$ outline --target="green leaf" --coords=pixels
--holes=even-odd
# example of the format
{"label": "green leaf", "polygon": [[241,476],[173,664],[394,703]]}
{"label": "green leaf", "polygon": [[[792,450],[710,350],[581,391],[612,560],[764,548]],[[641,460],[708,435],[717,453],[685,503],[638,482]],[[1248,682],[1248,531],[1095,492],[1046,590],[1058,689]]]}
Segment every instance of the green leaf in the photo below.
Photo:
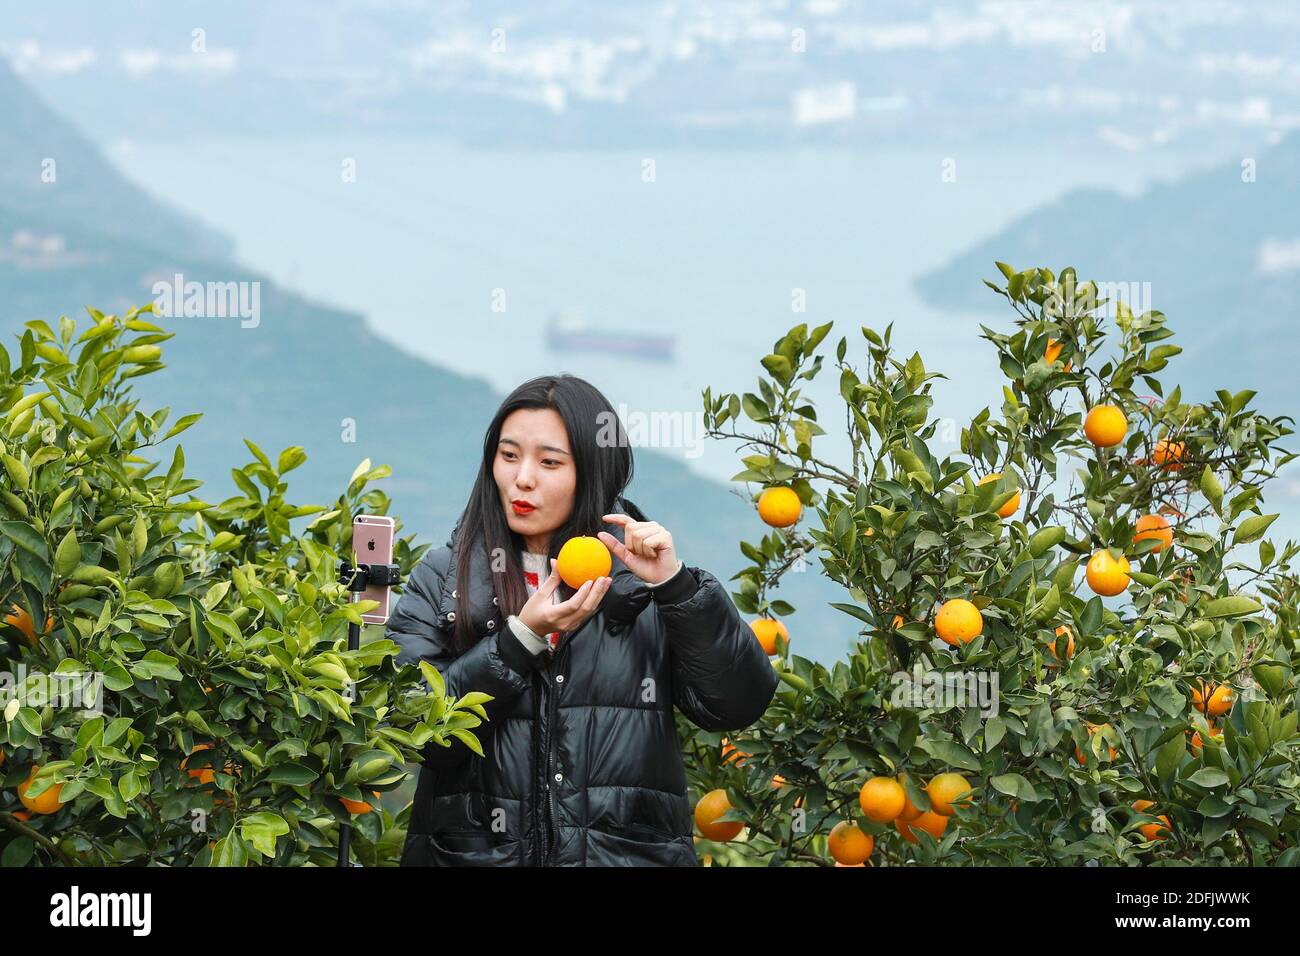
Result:
{"label": "green leaf", "polygon": [[484,753],[478,740],[474,735],[467,730],[461,729],[454,729],[450,733],[473,751],[478,756],[483,757]]}
{"label": "green leaf", "polygon": [[977,757],[969,750],[956,742],[944,740],[923,739],[918,742],[918,746],[930,753],[935,759],[948,765],[976,772],[981,771],[981,765]]}
{"label": "green leaf", "polygon": [[1263,605],[1253,599],[1242,596],[1230,596],[1211,600],[1198,606],[1198,611],[1203,618],[1219,618],[1248,616],[1263,610]]}
{"label": "green leaf", "polygon": [[1204,468],[1200,481],[1200,489],[1202,493],[1210,502],[1218,513],[1222,513],[1223,488],[1208,464]]}
{"label": "green leaf", "polygon": [[1066,528],[1059,526],[1052,526],[1040,529],[1030,538],[1027,546],[1030,554],[1036,558],[1041,556],[1049,550],[1062,542],[1067,535]]}
{"label": "green leaf", "polygon": [[1273,513],[1272,515],[1254,515],[1242,522],[1236,529],[1233,536],[1232,545],[1248,543],[1261,537],[1278,515]]}
{"label": "green leaf", "polygon": [[1229,782],[1229,776],[1222,770],[1216,768],[1204,767],[1196,772],[1188,779],[1190,783],[1209,788],[1219,787]]}
{"label": "green leaf", "polygon": [[793,374],[793,370],[790,360],[784,355],[772,354],[764,357],[761,362],[765,369],[776,379],[784,385],[788,384]]}
{"label": "green leaf", "polygon": [[995,789],[1014,798],[1028,802],[1034,802],[1042,799],[1030,782],[1023,775],[1016,773],[1010,773],[991,777],[990,782]]}
{"label": "green leaf", "polygon": [[50,561],[48,547],[44,538],[33,526],[20,521],[0,521],[0,531],[12,540],[19,547],[46,562]]}
{"label": "green leaf", "polygon": [[265,857],[274,857],[277,837],[287,835],[290,831],[289,824],[277,814],[265,811],[261,811],[250,815],[242,820],[239,827],[240,835]]}
{"label": "green leaf", "polygon": [[308,459],[302,446],[292,446],[283,450],[279,456],[277,472],[282,475],[296,468]]}
{"label": "green leaf", "polygon": [[836,603],[832,602],[830,606],[862,621],[868,623],[874,623],[874,620],[869,611],[855,605],[843,603]]}
{"label": "green leaf", "polygon": [[82,552],[74,530],[70,528],[59,544],[56,549],[54,570],[61,577],[67,576],[80,564]]}
{"label": "green leaf", "polygon": [[1186,752],[1186,736],[1182,733],[1178,733],[1169,739],[1158,751],[1155,768],[1158,779],[1163,783],[1167,783],[1181,764]]}
{"label": "green leaf", "polygon": [[320,776],[318,772],[300,764],[292,764],[287,763],[274,766],[266,773],[266,779],[272,783],[285,784],[295,786],[304,786],[314,781]]}
{"label": "green leaf", "polygon": [[0,853],[0,867],[23,867],[29,864],[35,855],[35,841],[28,836],[22,835],[11,840]]}
{"label": "green leaf", "polygon": [[1000,716],[994,715],[985,724],[985,735],[984,744],[986,752],[994,750],[1004,737],[1006,730],[1006,723]]}

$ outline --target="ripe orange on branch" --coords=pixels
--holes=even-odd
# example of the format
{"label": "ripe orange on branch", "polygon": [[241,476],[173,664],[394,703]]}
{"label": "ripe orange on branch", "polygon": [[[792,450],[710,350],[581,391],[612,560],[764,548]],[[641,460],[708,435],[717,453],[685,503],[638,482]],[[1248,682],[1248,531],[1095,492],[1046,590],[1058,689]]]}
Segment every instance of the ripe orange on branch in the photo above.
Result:
{"label": "ripe orange on branch", "polygon": [[721,754],[723,763],[730,763],[734,762],[737,766],[742,766],[745,758],[753,755],[750,753],[740,750],[725,737],[721,741]]}
{"label": "ripe orange on branch", "polygon": [[[1149,841],[1166,839],[1169,834],[1169,818],[1163,814],[1159,814],[1157,818],[1163,821],[1163,826],[1155,823],[1142,824],[1139,829],[1145,839]],[[1155,804],[1151,801],[1143,799],[1134,802],[1132,806],[1135,811],[1145,814]]]}
{"label": "ripe orange on branch", "polygon": [[[213,743],[202,743],[196,745],[189,755],[180,762],[181,769],[185,770],[189,777],[198,781],[201,786],[214,782],[215,772],[210,766],[193,769],[188,768],[189,759],[199,752],[212,749]],[[234,764],[228,761],[224,767],[224,772],[228,774],[234,774]]]}
{"label": "ripe orange on branch", "polygon": [[897,777],[900,784],[904,789],[904,806],[897,819],[909,822],[919,817],[924,811],[914,805],[906,793],[906,786],[907,776],[904,772]]}
{"label": "ripe orange on branch", "polygon": [[[1021,498],[1021,492],[1017,489],[1013,497],[1006,502],[997,512],[1000,518],[1005,518],[1009,517],[1015,513],[1019,506]],[[991,473],[979,480],[978,485],[982,485],[1000,480],[1003,475],[1000,473]]]}
{"label": "ripe orange on branch", "polygon": [[[1208,717],[1217,717],[1228,713],[1232,708],[1234,699],[1232,688],[1226,684],[1215,687],[1206,685],[1203,681],[1200,686],[1192,690],[1193,706]],[[1208,689],[1208,705],[1205,698]]]}
{"label": "ripe orange on branch", "polygon": [[[1070,628],[1064,624],[1055,629],[1056,636],[1068,635],[1068,642],[1064,649],[1064,659],[1068,660],[1073,657],[1075,650],[1075,641],[1074,636]],[[1057,642],[1055,639],[1048,644],[1048,649],[1052,655],[1053,661],[1058,661],[1062,658],[1058,653]],[[1056,666],[1056,663],[1048,662],[1048,666]]]}
{"label": "ripe orange on branch", "polygon": [[1173,544],[1173,532],[1169,521],[1160,514],[1147,514],[1138,518],[1135,528],[1134,542],[1152,538],[1160,543],[1152,550],[1157,554]]}
{"label": "ripe orange on branch", "polygon": [[927,786],[926,791],[931,803],[933,812],[942,816],[952,816],[958,806],[962,807],[969,806],[971,801],[971,784],[961,775],[953,771],[936,775]]}
{"label": "ripe orange on branch", "polygon": [[[1190,742],[1190,748],[1193,756],[1199,756],[1203,747],[1203,739],[1199,729],[1193,733]],[[1209,736],[1217,738],[1222,738],[1222,728],[1210,722],[1208,728]]]}
{"label": "ripe orange on branch", "polygon": [[587,536],[577,536],[565,542],[556,558],[556,569],[561,579],[570,587],[576,589],[581,587],[586,581],[593,581],[609,574],[612,566],[612,557],[607,547],[598,538]]}
{"label": "ripe orange on branch", "polygon": [[932,811],[925,811],[911,821],[905,821],[900,818],[894,821],[896,829],[908,842],[919,843],[919,838],[912,833],[913,828],[922,830],[928,833],[937,840],[942,836],[948,824],[950,817],[938,814]]}
{"label": "ripe orange on branch", "polygon": [[841,821],[835,825],[827,839],[828,852],[839,865],[854,866],[862,865],[871,854],[874,848],[874,839],[849,821]]}
{"label": "ripe orange on branch", "polygon": [[717,819],[732,808],[725,790],[715,789],[705,794],[697,803],[694,813],[696,825],[705,838],[718,842],[727,842],[737,837],[744,828],[744,824],[737,821],[721,821]]}
{"label": "ripe orange on branch", "polygon": [[898,817],[906,805],[906,795],[903,787],[898,781],[891,778],[876,776],[866,781],[859,793],[860,806],[865,816],[870,820],[877,823],[890,822]]}
{"label": "ripe orange on branch", "polygon": [[770,526],[778,528],[785,528],[797,523],[801,515],[802,505],[797,493],[789,487],[772,487],[764,490],[760,495],[757,508],[761,519]]}
{"label": "ripe orange on branch", "polygon": [[[6,624],[13,626],[23,633],[29,644],[35,646],[37,642],[37,636],[34,622],[29,612],[17,603],[13,603],[11,612],[5,616],[4,620]],[[47,619],[43,633],[48,633],[53,627],[53,618],[51,614]]]}
{"label": "ripe orange on branch", "polygon": [[1108,549],[1100,549],[1091,556],[1086,569],[1086,578],[1090,588],[1097,594],[1105,596],[1114,596],[1126,590],[1130,581],[1130,561],[1125,557],[1115,558]]}
{"label": "ripe orange on branch", "polygon": [[63,784],[54,784],[36,796],[28,796],[34,780],[40,769],[40,765],[33,765],[28,776],[17,788],[19,799],[25,808],[31,813],[43,815],[55,813],[65,805],[59,800]]}
{"label": "ripe orange on branch", "polygon": [[750,626],[766,654],[770,656],[778,653],[777,634],[789,642],[789,632],[783,622],[769,618],[759,618],[750,622]]}
{"label": "ripe orange on branch", "polygon": [[1162,439],[1156,442],[1153,452],[1153,463],[1168,471],[1177,471],[1182,470],[1186,452],[1185,446],[1183,442]]}
{"label": "ripe orange on branch", "polygon": [[[1059,357],[1063,348],[1063,344],[1054,339],[1049,339],[1044,354],[1044,360],[1050,364],[1055,362]],[[1064,371],[1067,372],[1071,371],[1072,363],[1068,360],[1064,366]]]}
{"label": "ripe orange on branch", "polygon": [[[347,798],[339,797],[341,802],[352,815],[363,815],[372,812],[374,808],[370,804],[363,801],[355,801]],[[372,791],[373,796],[378,799],[380,795],[379,791]]]}
{"label": "ripe orange on branch", "polygon": [[1124,438],[1127,431],[1127,421],[1121,409],[1115,405],[1103,404],[1090,409],[1085,419],[1084,428],[1086,436],[1093,445],[1099,447],[1111,447],[1120,443]]}
{"label": "ripe orange on branch", "polygon": [[954,646],[969,643],[983,631],[983,620],[979,609],[970,601],[963,599],[953,599],[944,603],[936,614],[934,625],[937,636],[946,643]]}
{"label": "ripe orange on branch", "polygon": [[[1075,758],[1081,765],[1086,763],[1087,752],[1082,751],[1076,744],[1075,751]],[[1093,736],[1097,731],[1109,725],[1107,724],[1097,725],[1088,723],[1086,726],[1089,737]],[[1118,757],[1118,752],[1116,748],[1107,744],[1108,758],[1112,762]]]}

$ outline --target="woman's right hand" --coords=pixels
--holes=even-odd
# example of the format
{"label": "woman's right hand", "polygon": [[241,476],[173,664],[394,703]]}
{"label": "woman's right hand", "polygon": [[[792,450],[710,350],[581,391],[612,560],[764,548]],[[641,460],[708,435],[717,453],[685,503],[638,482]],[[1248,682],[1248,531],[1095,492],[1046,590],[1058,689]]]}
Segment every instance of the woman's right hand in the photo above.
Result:
{"label": "woman's right hand", "polygon": [[553,603],[552,595],[561,582],[556,566],[556,560],[551,558],[551,575],[538,588],[522,608],[517,617],[534,632],[542,637],[554,631],[565,632],[575,630],[595,612],[612,583],[612,577],[605,576],[584,583],[570,599],[559,603]]}

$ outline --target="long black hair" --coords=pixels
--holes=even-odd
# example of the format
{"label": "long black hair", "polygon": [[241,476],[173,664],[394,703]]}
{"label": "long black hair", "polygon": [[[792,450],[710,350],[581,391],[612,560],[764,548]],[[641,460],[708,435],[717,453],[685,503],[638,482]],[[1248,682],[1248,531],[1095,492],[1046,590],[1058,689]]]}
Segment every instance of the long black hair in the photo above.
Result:
{"label": "long black hair", "polygon": [[[483,443],[480,468],[459,523],[457,538],[456,617],[452,640],[457,653],[464,653],[477,639],[470,610],[471,549],[478,548],[488,559],[501,620],[520,611],[528,599],[520,553],[524,546],[522,537],[509,528],[493,472],[503,420],[518,409],[551,409],[558,413],[565,425],[577,473],[572,511],[566,522],[551,534],[548,558],[556,557],[564,543],[574,536],[593,535],[608,527],[601,517],[619,507],[637,521],[647,520],[639,508],[621,495],[633,477],[634,464],[631,448],[621,422],[605,396],[585,379],[566,374],[536,377],[518,386],[503,402],[489,424]],[[574,590],[560,583],[562,597],[571,597]]]}

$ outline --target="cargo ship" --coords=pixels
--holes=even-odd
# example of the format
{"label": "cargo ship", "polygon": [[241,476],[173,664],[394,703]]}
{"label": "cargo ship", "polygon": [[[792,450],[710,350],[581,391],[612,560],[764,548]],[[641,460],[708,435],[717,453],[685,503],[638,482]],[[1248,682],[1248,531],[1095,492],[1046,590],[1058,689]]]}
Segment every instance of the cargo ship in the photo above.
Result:
{"label": "cargo ship", "polygon": [[553,313],[547,321],[545,338],[548,349],[555,352],[592,352],[647,361],[670,362],[674,359],[675,336],[647,332],[627,331],[595,326],[567,313]]}

